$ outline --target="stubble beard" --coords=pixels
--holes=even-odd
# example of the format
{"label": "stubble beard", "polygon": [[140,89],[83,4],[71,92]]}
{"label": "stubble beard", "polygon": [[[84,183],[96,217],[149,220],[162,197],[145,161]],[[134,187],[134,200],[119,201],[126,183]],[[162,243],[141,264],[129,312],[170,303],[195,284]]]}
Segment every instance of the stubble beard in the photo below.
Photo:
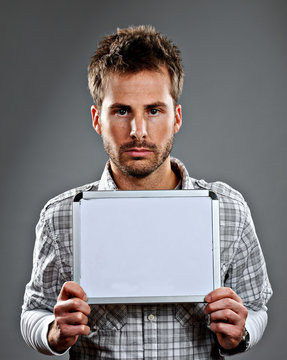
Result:
{"label": "stubble beard", "polygon": [[[164,146],[160,149],[154,144],[149,143],[145,141],[141,141],[135,140],[129,143],[120,146],[118,154],[114,149],[111,143],[110,143],[102,136],[104,147],[106,152],[109,156],[111,160],[120,170],[124,174],[135,178],[140,179],[147,177],[159,168],[163,164],[170,154],[173,147],[174,135],[172,134]],[[142,147],[148,149],[152,151],[151,159],[139,157],[135,157],[127,159],[127,155],[125,152],[129,149],[136,147],[138,148]]]}

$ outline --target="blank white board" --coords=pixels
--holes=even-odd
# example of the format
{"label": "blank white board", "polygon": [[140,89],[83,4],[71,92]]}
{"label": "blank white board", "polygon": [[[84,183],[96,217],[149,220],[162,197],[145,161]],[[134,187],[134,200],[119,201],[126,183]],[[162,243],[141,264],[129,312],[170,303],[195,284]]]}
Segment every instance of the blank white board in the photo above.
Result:
{"label": "blank white board", "polygon": [[85,192],[76,197],[73,205],[74,273],[74,280],[81,285],[87,294],[89,303],[137,303],[203,301],[205,295],[220,285],[218,200],[215,199],[214,194],[204,190],[178,190],[174,191],[147,191]]}

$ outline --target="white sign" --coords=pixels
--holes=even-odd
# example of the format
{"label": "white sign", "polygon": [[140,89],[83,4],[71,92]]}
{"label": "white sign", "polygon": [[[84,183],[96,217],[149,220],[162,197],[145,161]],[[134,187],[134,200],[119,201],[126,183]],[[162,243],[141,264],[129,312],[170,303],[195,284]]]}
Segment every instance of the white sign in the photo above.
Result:
{"label": "white sign", "polygon": [[197,190],[183,191],[178,191],[114,192],[106,192],[102,198],[102,192],[91,192],[85,193],[82,199],[74,204],[74,278],[83,288],[87,294],[89,303],[119,303],[203,301],[205,295],[220,285],[219,273],[218,216],[218,201],[211,198],[206,191]]}

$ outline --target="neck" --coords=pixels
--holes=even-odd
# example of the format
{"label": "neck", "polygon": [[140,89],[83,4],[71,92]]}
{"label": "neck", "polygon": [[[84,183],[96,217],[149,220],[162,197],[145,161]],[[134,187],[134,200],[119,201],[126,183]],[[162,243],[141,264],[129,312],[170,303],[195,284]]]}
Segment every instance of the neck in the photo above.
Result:
{"label": "neck", "polygon": [[176,174],[172,171],[170,160],[169,156],[162,165],[156,170],[148,176],[144,178],[136,178],[132,176],[125,174],[115,166],[111,160],[111,171],[113,179],[117,186],[121,190],[165,190],[174,189],[177,185],[179,180]]}

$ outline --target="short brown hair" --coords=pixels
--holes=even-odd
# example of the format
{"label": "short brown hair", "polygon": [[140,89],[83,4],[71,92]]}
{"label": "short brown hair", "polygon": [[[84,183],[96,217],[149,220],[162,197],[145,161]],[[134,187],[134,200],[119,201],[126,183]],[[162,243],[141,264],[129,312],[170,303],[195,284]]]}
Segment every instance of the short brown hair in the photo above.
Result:
{"label": "short brown hair", "polygon": [[96,104],[101,107],[103,99],[104,93],[103,89],[104,85],[104,79],[108,74],[115,73],[125,74],[136,73],[143,70],[150,70],[159,71],[162,65],[166,66],[170,76],[171,84],[171,95],[176,105],[182,90],[184,76],[182,63],[178,47],[148,24],[147,26],[133,26],[123,29],[117,29],[117,33],[106,36],[101,40],[95,53],[92,57],[88,69],[88,79],[90,92]]}

